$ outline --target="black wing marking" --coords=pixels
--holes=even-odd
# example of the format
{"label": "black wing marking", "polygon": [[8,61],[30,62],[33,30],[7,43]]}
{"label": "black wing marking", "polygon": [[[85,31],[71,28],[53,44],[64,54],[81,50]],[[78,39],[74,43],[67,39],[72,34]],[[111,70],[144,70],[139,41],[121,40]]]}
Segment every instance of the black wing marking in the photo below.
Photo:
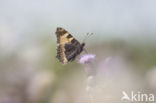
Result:
{"label": "black wing marking", "polygon": [[68,61],[72,61],[77,57],[75,56],[79,55],[79,51],[78,53],[80,46],[80,45],[66,44],[65,45],[65,54]]}

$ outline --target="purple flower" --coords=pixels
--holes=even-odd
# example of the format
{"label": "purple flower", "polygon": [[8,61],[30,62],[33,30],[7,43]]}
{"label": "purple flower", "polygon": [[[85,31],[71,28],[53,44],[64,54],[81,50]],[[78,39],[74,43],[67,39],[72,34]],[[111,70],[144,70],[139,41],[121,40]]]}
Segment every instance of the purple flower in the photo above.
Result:
{"label": "purple flower", "polygon": [[83,55],[79,60],[79,63],[82,64],[86,64],[90,63],[94,60],[96,55],[92,54],[87,54]]}

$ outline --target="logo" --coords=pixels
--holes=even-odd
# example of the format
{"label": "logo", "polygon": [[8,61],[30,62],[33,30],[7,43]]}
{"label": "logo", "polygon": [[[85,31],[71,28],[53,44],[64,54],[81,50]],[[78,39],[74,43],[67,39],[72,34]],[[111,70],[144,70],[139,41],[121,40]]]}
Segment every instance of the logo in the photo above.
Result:
{"label": "logo", "polygon": [[154,94],[149,94],[138,92],[131,91],[131,93],[129,94],[124,91],[122,91],[122,95],[123,95],[121,99],[121,101],[125,101],[138,102],[145,102],[143,101],[147,102],[151,102],[155,101],[155,97]]}
{"label": "logo", "polygon": [[85,44],[85,43],[80,44],[78,40],[77,40],[68,32],[64,29],[60,27],[59,26],[56,30],[56,34],[58,46],[57,49],[57,54],[56,58],[58,58],[58,59],[61,63],[66,64],[68,62],[72,62],[76,57],[77,56],[83,51]]}

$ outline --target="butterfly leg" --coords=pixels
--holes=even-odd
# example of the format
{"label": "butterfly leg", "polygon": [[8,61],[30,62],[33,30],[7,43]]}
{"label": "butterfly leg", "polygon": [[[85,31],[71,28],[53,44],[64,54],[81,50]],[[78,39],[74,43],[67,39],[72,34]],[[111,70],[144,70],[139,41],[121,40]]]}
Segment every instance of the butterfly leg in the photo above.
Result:
{"label": "butterfly leg", "polygon": [[88,53],[88,52],[84,47],[84,51],[87,55]]}

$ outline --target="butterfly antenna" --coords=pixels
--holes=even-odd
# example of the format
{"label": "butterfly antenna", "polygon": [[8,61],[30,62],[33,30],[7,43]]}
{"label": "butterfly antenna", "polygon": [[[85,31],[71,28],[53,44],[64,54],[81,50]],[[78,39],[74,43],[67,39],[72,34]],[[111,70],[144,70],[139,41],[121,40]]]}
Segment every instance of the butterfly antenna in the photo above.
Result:
{"label": "butterfly antenna", "polygon": [[[83,43],[91,36],[94,34],[92,33],[87,33],[84,39],[83,38]],[[84,47],[84,51],[87,55],[89,53],[87,51]]]}
{"label": "butterfly antenna", "polygon": [[93,33],[87,33],[84,39],[83,40],[84,43],[89,37],[93,35]]}

